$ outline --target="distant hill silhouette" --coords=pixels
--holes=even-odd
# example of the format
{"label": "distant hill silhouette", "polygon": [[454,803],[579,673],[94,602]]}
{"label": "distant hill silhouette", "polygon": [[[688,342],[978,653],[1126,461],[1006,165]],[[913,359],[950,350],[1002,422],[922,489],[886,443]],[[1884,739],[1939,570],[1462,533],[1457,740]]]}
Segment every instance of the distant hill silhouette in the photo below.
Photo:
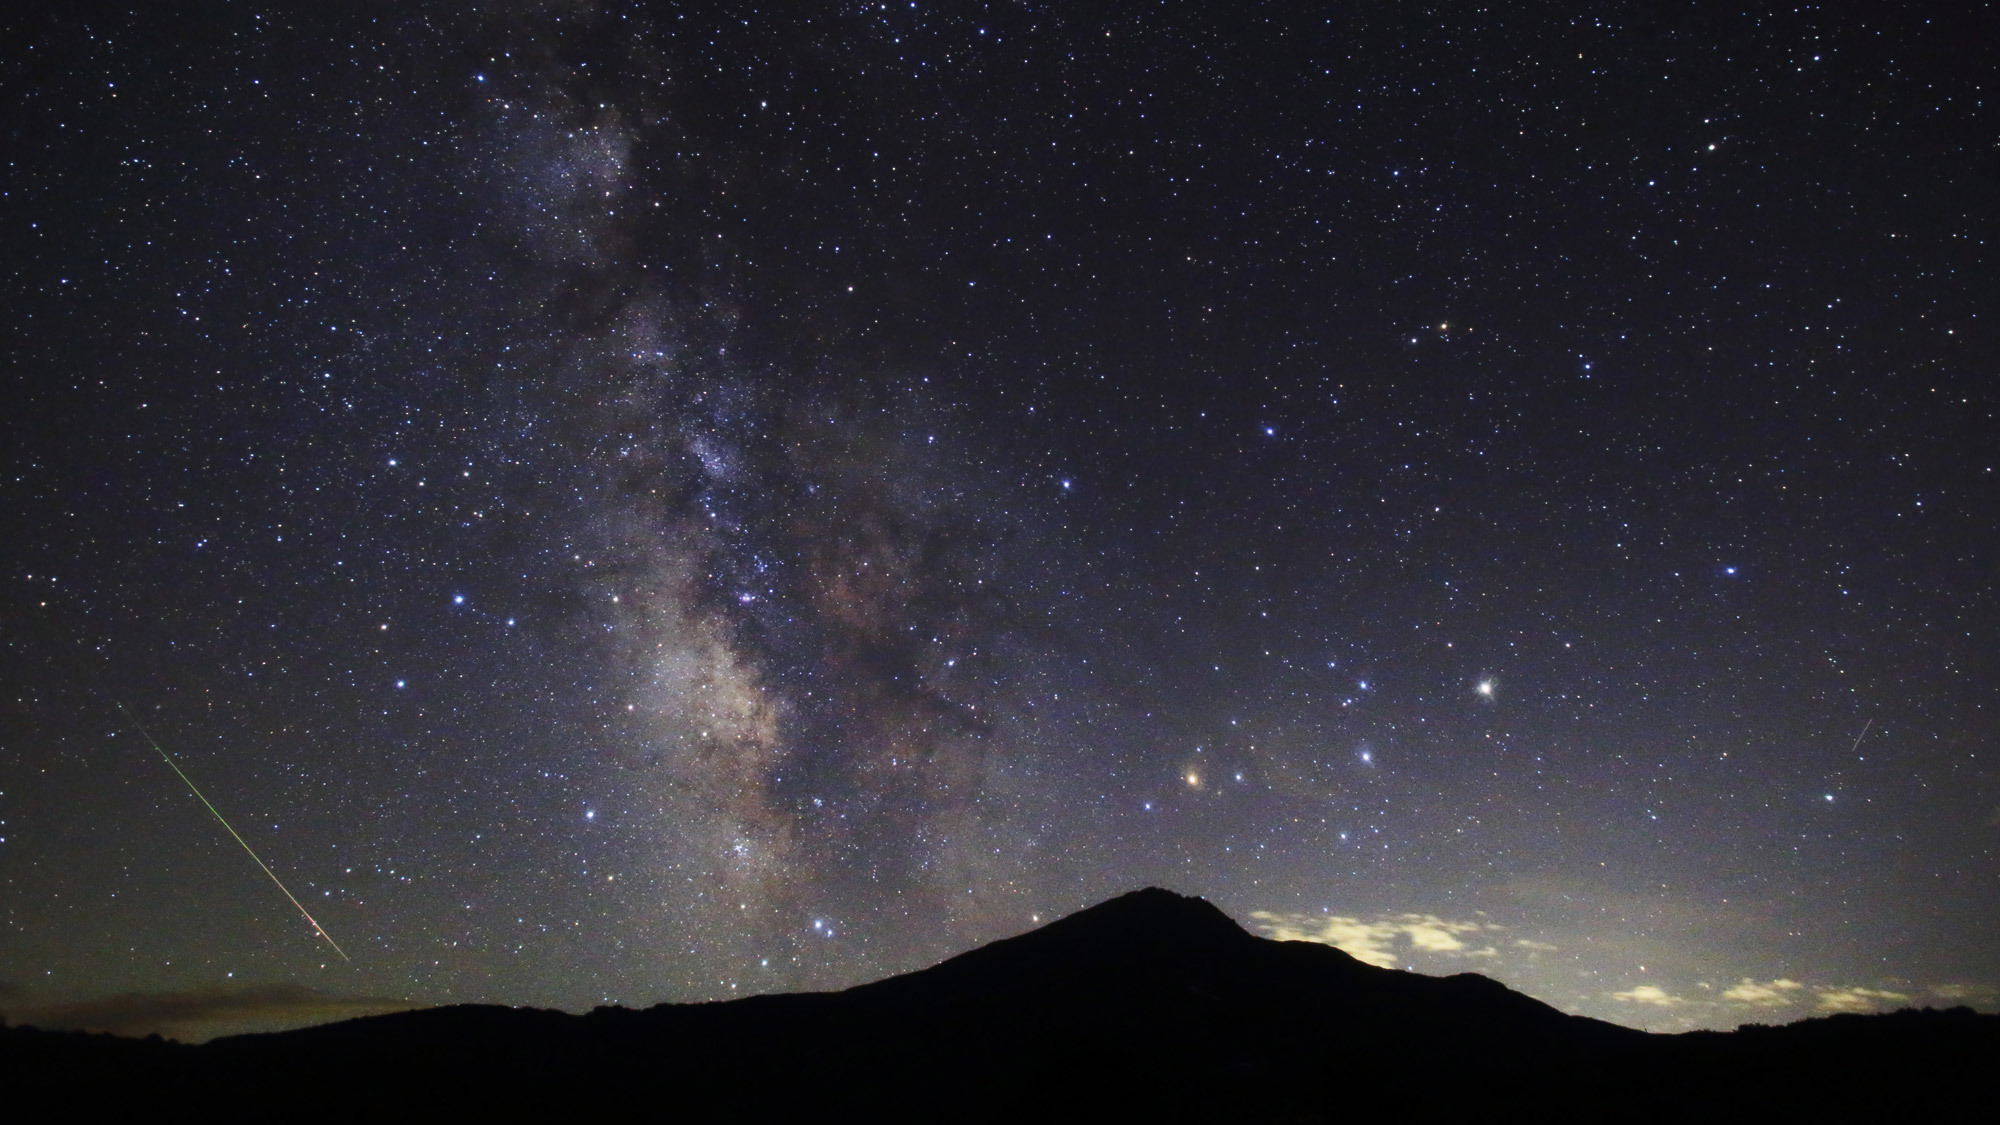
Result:
{"label": "distant hill silhouette", "polygon": [[1935,1113],[1988,1093],[2000,1068],[2000,1018],[1961,1009],[1813,1019],[1789,1026],[1663,1037],[1564,1013],[1473,973],[1437,978],[1369,966],[1330,946],[1256,938],[1203,900],[1148,888],[917,972],[837,992],[754,997],[723,1003],[599,1009],[585,1015],[491,1006],[457,1006],[378,1016],[278,1034],[232,1037],[201,1046],[11,1028],[0,1034],[0,1088],[13,1106],[54,1095],[71,1111],[196,1108],[226,1117],[642,1115],[649,1120],[1165,1120],[1329,1122],[1384,1112],[1421,1119],[1496,1111],[1647,1119]]}

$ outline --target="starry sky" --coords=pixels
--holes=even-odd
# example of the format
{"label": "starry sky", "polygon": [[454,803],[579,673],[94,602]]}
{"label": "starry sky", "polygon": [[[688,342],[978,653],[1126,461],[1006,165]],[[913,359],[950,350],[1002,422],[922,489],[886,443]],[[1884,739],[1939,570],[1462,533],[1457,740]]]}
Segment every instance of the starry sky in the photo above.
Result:
{"label": "starry sky", "polygon": [[[1564,1009],[1662,1031],[1920,1004],[2000,1004],[1999,448],[1992,330],[1996,110],[1990,5],[695,3],[33,5],[0,18],[0,346],[9,388],[0,420],[0,1013],[199,1035],[405,1004],[481,1001],[581,1008],[844,986],[910,969],[1148,883],[1207,897],[1257,933],[1334,942],[1379,965],[1486,973]],[[346,952],[339,957],[145,741],[150,735]]]}

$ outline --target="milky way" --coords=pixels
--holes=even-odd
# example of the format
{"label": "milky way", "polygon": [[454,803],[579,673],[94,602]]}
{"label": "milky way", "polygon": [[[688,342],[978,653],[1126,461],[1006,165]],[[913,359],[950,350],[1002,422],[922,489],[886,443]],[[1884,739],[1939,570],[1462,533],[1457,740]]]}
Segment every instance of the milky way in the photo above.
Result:
{"label": "milky way", "polygon": [[[614,913],[625,942],[687,947],[706,964],[758,965],[758,988],[850,983],[857,955],[828,958],[818,945],[860,925],[873,937],[862,963],[906,964],[1017,920],[1030,896],[1032,817],[1050,815],[1051,781],[1076,782],[1075,767],[1043,764],[1020,712],[1051,652],[1025,621],[1042,599],[1031,557],[1067,546],[1007,507],[1011,483],[970,453],[969,420],[915,380],[868,369],[802,373],[730,355],[743,336],[730,270],[700,271],[709,251],[683,229],[701,221],[681,197],[701,190],[665,151],[690,145],[665,108],[613,103],[579,93],[591,61],[549,55],[569,32],[548,14],[526,22],[524,64],[479,75],[487,143],[467,177],[474,192],[496,192],[524,253],[505,283],[529,310],[526,335],[504,347],[502,417],[480,423],[496,458],[520,463],[537,481],[515,503],[559,515],[527,519],[530,559],[556,562],[571,625],[593,635],[586,658],[603,678],[604,753],[580,768],[590,818],[618,831],[640,891]],[[645,31],[613,43],[611,59],[670,105],[676,94],[672,64],[651,54]],[[912,939],[896,923],[914,917],[929,921]]]}
{"label": "milky way", "polygon": [[[1566,1009],[1661,1029],[1998,998],[1995,750],[1996,480],[1991,348],[1993,124],[1985,15],[1780,13],[1272,7],[1256,14],[1097,6],[548,3],[5,17],[0,93],[16,108],[0,190],[9,373],[0,778],[0,1014],[134,1030],[164,1011],[178,1035],[462,999],[582,1008],[846,985],[909,969],[1150,882],[1209,898],[1257,933],[1334,943],[1377,965],[1487,973]],[[117,716],[130,708],[355,959],[340,964]]]}

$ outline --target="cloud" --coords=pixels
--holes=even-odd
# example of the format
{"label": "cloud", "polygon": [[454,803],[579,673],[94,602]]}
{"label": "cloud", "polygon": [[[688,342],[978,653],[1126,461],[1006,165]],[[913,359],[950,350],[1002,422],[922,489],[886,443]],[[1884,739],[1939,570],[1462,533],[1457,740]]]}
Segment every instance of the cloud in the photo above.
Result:
{"label": "cloud", "polygon": [[[1726,1030],[1747,1022],[1779,1024],[1828,1014],[1886,1012],[1905,1006],[1968,1006],[1984,1012],[2000,1008],[2000,985],[1975,981],[1935,983],[1829,972],[1773,977],[1742,975],[1757,970],[1756,962],[1722,963],[1704,951],[1698,961],[1686,947],[1665,939],[1633,937],[1579,926],[1548,931],[1545,918],[1530,926],[1468,908],[1453,917],[1422,913],[1339,914],[1259,911],[1245,919],[1253,931],[1275,939],[1329,944],[1373,966],[1438,974],[1476,971],[1566,1010],[1653,1031]],[[1646,967],[1633,974],[1593,971],[1613,959]]]}
{"label": "cloud", "polygon": [[201,1042],[224,1035],[287,1029],[409,1009],[417,1005],[391,997],[337,997],[291,983],[153,993],[125,993],[79,1001],[37,1004],[8,1002],[7,1022],[56,1030],[82,1030],[136,1036],[155,1034],[188,1042]]}
{"label": "cloud", "polygon": [[1911,999],[1908,995],[1892,991],[1854,987],[1817,990],[1817,1011],[1831,1013],[1852,1012],[1865,1013],[1877,1011],[1882,1004],[1898,1005],[1906,1003]]}
{"label": "cloud", "polygon": [[1993,986],[1982,984],[1948,983],[1935,986],[1932,990],[1934,996],[1941,1000],[1956,1004],[1989,1006],[1994,1004],[2000,995]]}
{"label": "cloud", "polygon": [[1462,936],[1500,930],[1500,926],[1485,922],[1448,920],[1427,914],[1378,915],[1367,919],[1346,916],[1256,911],[1249,916],[1272,939],[1287,941],[1310,941],[1334,946],[1368,964],[1394,969],[1407,960],[1397,951],[1401,945],[1414,952],[1452,956],[1490,958],[1499,954],[1492,946],[1469,950]]}
{"label": "cloud", "polygon": [[1655,985],[1641,985],[1627,991],[1611,993],[1612,998],[1624,1002],[1671,1008],[1687,1003],[1685,999],[1674,995]]}
{"label": "cloud", "polygon": [[[1833,987],[1811,986],[1785,977],[1762,981],[1747,977],[1722,991],[1720,1001],[1681,998],[1655,985],[1643,985],[1624,992],[1611,993],[1612,998],[1622,1002],[1666,1008],[1687,1008],[1683,1014],[1720,1013],[1747,1008],[1776,1010],[1813,1001],[1817,1013],[1871,1013],[1908,1004],[1912,998],[1903,992],[1863,987]],[[1982,991],[1976,986],[1944,986],[1933,990],[1933,994],[1946,999],[1967,999],[1994,995],[1990,989]]]}
{"label": "cloud", "polygon": [[1465,948],[1464,943],[1457,939],[1456,934],[1475,932],[1485,928],[1477,923],[1452,923],[1430,916],[1404,915],[1401,921],[1401,928],[1415,947],[1430,952],[1458,952]]}
{"label": "cloud", "polygon": [[1725,1000],[1758,1007],[1782,1007],[1793,1003],[1800,999],[1805,986],[1798,982],[1782,978],[1760,983],[1746,976],[1738,984],[1725,990],[1722,995]]}

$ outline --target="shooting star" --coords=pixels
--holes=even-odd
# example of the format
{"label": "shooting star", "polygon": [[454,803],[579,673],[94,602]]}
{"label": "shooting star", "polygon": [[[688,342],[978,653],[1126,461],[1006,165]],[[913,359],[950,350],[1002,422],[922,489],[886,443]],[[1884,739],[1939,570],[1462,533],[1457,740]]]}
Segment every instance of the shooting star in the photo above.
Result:
{"label": "shooting star", "polygon": [[1866,734],[1872,725],[1872,717],[1864,722],[1864,726],[1854,742],[1850,750],[1851,754],[1858,752],[1858,748]]}
{"label": "shooting star", "polygon": [[123,703],[107,691],[107,695],[129,723],[156,752],[160,757],[297,909],[318,935],[327,942],[344,961],[352,961],[345,952],[238,832],[230,824]]}

